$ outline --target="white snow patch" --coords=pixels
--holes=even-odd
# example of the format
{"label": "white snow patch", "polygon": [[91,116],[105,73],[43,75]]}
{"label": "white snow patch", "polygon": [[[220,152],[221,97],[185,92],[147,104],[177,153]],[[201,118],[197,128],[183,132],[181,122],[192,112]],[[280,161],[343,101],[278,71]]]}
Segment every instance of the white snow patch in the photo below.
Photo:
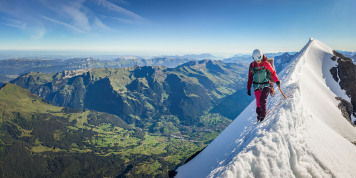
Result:
{"label": "white snow patch", "polygon": [[281,87],[287,96],[287,100],[278,92],[274,98],[269,97],[268,108],[268,116],[264,122],[254,126],[256,120],[255,107],[255,100],[206,148],[191,161],[177,169],[177,177],[191,178],[208,177],[343,177],[356,177],[356,172],[354,166],[356,162],[356,146],[350,142],[356,141],[356,129],[344,118],[337,106],[339,102],[334,98],[344,93],[332,78],[329,69],[336,64],[331,60],[332,50],[317,40],[311,39],[292,63],[279,74],[282,82]]}

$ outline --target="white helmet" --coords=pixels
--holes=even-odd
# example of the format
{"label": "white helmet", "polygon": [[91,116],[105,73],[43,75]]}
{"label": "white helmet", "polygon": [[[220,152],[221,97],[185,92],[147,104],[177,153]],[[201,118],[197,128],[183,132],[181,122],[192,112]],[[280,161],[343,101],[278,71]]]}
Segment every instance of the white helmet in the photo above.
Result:
{"label": "white helmet", "polygon": [[262,60],[263,56],[263,54],[261,50],[257,49],[255,49],[252,54],[252,59],[253,57],[254,61],[258,61]]}

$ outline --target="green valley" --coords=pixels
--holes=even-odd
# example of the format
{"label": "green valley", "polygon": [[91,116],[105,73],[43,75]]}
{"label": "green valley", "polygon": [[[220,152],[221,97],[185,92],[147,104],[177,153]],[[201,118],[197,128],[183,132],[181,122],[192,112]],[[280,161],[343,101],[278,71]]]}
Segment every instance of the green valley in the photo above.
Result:
{"label": "green valley", "polygon": [[99,176],[110,177],[124,176],[131,177],[166,177],[169,170],[173,169],[195,152],[207,145],[203,142],[193,142],[160,134],[145,133],[141,129],[128,124],[118,117],[110,114],[86,110],[85,112],[67,108],[52,106],[30,92],[12,84],[6,84],[0,91],[0,171],[1,177],[69,177],[83,176],[95,177]]}

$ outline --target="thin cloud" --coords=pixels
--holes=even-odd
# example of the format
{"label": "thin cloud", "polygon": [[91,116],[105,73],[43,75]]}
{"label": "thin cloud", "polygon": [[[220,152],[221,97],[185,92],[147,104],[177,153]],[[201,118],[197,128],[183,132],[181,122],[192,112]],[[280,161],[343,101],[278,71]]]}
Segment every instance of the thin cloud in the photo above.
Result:
{"label": "thin cloud", "polygon": [[86,12],[86,7],[82,4],[86,1],[82,0],[78,1],[70,1],[66,0],[56,1],[40,0],[40,1],[45,8],[50,10],[56,14],[57,15],[43,15],[50,18],[53,20],[59,21],[67,25],[64,26],[67,26],[69,25],[74,26],[78,29],[82,29],[84,31],[89,31],[91,30],[91,26],[89,18]]}
{"label": "thin cloud", "polygon": [[36,29],[34,29],[31,35],[31,38],[34,39],[39,39],[43,38],[44,35],[45,37],[46,32],[46,28],[42,27],[36,27]]}
{"label": "thin cloud", "polygon": [[6,14],[0,22],[0,25],[4,25],[22,30],[26,33],[29,33],[31,37],[35,37],[37,38],[45,36],[46,33],[50,33],[52,28],[53,23],[60,25],[65,28],[74,31],[72,32],[89,33],[102,32],[102,30],[117,30],[117,25],[110,22],[111,21],[117,21],[128,24],[138,24],[146,21],[144,18],[131,11],[124,8],[116,4],[128,5],[128,3],[123,0],[114,0],[110,1],[106,0],[33,0],[30,1],[26,0],[0,0],[0,13]]}
{"label": "thin cloud", "polygon": [[2,18],[4,22],[5,23],[1,23],[7,26],[13,27],[23,30],[27,27],[27,24],[20,20],[7,18]]}
{"label": "thin cloud", "polygon": [[103,23],[99,18],[95,17],[93,21],[94,26],[99,28],[108,30],[112,30],[112,29]]}
{"label": "thin cloud", "polygon": [[108,9],[116,12],[121,13],[134,18],[137,19],[143,19],[142,17],[128,10],[117,5],[106,0],[97,0],[97,3],[102,6]]}
{"label": "thin cloud", "polygon": [[1,24],[21,30],[26,34],[32,39],[39,39],[45,36],[46,32],[47,32],[46,28],[38,18],[37,14],[36,14],[35,10],[30,7],[27,7],[28,3],[27,1],[24,2],[20,0],[0,0],[0,12],[1,12],[6,15],[1,19],[2,23]]}
{"label": "thin cloud", "polygon": [[63,8],[63,12],[61,13],[65,13],[69,15],[69,16],[72,20],[73,26],[76,26],[78,28],[85,29],[83,30],[89,31],[91,30],[91,26],[89,20],[89,19],[86,14],[80,11],[79,9],[71,7],[72,6],[65,5]]}
{"label": "thin cloud", "polygon": [[128,19],[120,18],[113,17],[112,19],[116,20],[117,21],[129,24],[133,24],[137,23],[137,21]]}
{"label": "thin cloud", "polygon": [[82,29],[78,28],[77,27],[72,25],[58,20],[45,16],[40,16],[43,18],[49,21],[62,25],[70,29],[72,29],[78,32],[84,32]]}

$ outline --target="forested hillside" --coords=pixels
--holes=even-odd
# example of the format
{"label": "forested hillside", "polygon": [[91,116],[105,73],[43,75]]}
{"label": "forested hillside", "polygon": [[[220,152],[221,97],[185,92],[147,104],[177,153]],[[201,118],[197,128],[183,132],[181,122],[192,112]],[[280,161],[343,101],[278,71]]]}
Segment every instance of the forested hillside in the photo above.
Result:
{"label": "forested hillside", "polygon": [[13,84],[6,84],[0,91],[0,177],[116,177],[120,176],[137,177],[167,177],[168,171],[173,169],[180,164],[192,154],[205,146],[204,142],[194,142],[161,134],[144,133],[141,129],[128,124],[120,118],[114,115],[87,110],[83,112],[78,110],[53,106],[45,102],[40,98]]}

